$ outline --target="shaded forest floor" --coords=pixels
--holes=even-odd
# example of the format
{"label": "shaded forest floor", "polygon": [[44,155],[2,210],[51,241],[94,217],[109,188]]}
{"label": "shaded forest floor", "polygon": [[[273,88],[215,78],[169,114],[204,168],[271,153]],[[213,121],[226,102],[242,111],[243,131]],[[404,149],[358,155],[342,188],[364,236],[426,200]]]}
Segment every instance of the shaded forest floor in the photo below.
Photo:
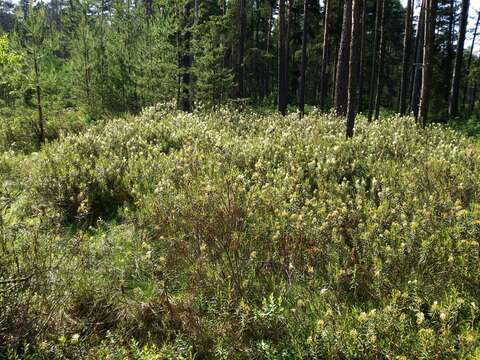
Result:
{"label": "shaded forest floor", "polygon": [[143,115],[72,128],[76,131],[29,154],[4,150],[0,156],[0,358],[57,359],[178,359],[205,358],[227,359],[362,358],[476,358],[480,356],[480,150],[475,142],[444,126],[433,125],[421,130],[412,119],[386,116],[371,125],[359,120],[353,140],[344,139],[344,123],[335,117],[312,112],[303,119],[227,109],[189,115],[161,106],[145,110]]}
{"label": "shaded forest floor", "polygon": [[476,141],[480,144],[480,118],[473,117],[465,120],[461,120],[454,122],[450,123],[450,127]]}

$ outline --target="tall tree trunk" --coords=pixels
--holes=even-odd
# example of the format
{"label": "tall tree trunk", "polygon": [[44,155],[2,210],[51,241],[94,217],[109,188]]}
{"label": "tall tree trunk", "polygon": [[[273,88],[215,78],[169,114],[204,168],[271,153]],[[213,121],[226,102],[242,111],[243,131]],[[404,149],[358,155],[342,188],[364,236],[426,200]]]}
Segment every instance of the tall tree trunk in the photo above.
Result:
{"label": "tall tree trunk", "polygon": [[246,25],[246,17],[245,4],[245,0],[240,0],[239,16],[240,26],[239,52],[239,62],[238,83],[239,87],[238,92],[239,97],[241,98],[245,96],[244,81],[245,76],[244,71],[244,57],[245,47]]}
{"label": "tall tree trunk", "polygon": [[375,100],[375,120],[378,120],[379,116],[379,112],[383,86],[384,59],[385,47],[385,0],[382,0],[382,8],[380,36],[380,41],[378,59],[376,88],[375,93],[376,93]]}
{"label": "tall tree trunk", "polygon": [[423,60],[422,83],[421,93],[420,98],[419,115],[418,119],[422,126],[426,126],[428,119],[431,85],[432,63],[432,54],[434,45],[434,41],[436,20],[436,16],[437,0],[423,0],[426,4],[425,19],[425,32],[424,51]]}
{"label": "tall tree trunk", "polygon": [[283,115],[285,115],[287,110],[287,98],[288,94],[287,75],[286,77],[287,69],[287,60],[286,37],[286,29],[285,6],[285,0],[280,0],[279,5],[279,24],[278,67],[278,111]]}
{"label": "tall tree trunk", "polygon": [[288,16],[287,20],[285,40],[286,42],[286,63],[285,76],[286,80],[285,81],[287,89],[287,107],[288,105],[289,99],[288,95],[290,92],[290,77],[289,79],[290,74],[289,73],[291,57],[290,35],[292,27],[293,21],[293,14],[292,7],[294,0],[287,0],[288,8],[287,6],[288,12]]}
{"label": "tall tree trunk", "polygon": [[336,95],[335,88],[336,90],[337,73],[338,55],[337,57],[338,51],[338,46],[334,54],[333,59],[334,59],[333,68],[331,76],[331,80],[332,86],[331,85],[332,93],[332,102],[334,105],[335,101],[335,97]]}
{"label": "tall tree trunk", "polygon": [[449,107],[448,111],[450,117],[454,117],[458,116],[459,112],[459,92],[460,86],[462,79],[463,63],[464,53],[464,48],[468,19],[468,15],[470,0],[462,0],[462,6],[460,24],[459,35],[453,75],[451,88],[450,95]]}
{"label": "tall tree trunk", "polygon": [[181,62],[180,64],[182,73],[181,79],[181,83],[180,106],[183,111],[188,112],[192,112],[192,107],[190,90],[191,84],[191,67],[192,63],[191,52],[191,33],[189,27],[191,5],[189,1],[186,1],[184,8],[182,29],[183,33],[182,49]]}
{"label": "tall tree trunk", "polygon": [[226,15],[227,6],[226,4],[226,0],[221,0],[221,12],[222,16]]}
{"label": "tall tree trunk", "polygon": [[382,0],[377,0],[376,5],[376,12],[374,36],[373,54],[372,58],[371,75],[369,89],[369,104],[368,121],[371,122],[373,117],[375,101],[376,93],[375,94],[377,80],[376,80],[378,71],[377,69],[378,65],[377,61],[379,52],[379,45],[381,33],[382,9],[384,4]]}
{"label": "tall tree trunk", "polygon": [[324,19],[323,47],[322,48],[321,71],[320,79],[319,102],[319,106],[321,110],[325,110],[326,98],[327,94],[326,93],[328,81],[328,76],[327,71],[328,67],[328,63],[330,59],[330,30],[331,4],[331,0],[325,0]]}
{"label": "tall tree trunk", "polygon": [[270,56],[271,39],[271,35],[273,20],[273,8],[270,2],[269,3],[270,10],[269,13],[269,17],[267,23],[267,30],[266,51],[267,56],[266,65],[266,73],[265,90],[265,94],[267,97],[270,93],[270,84],[271,72],[270,61],[269,54]]}
{"label": "tall tree trunk", "polygon": [[357,104],[359,85],[358,81],[360,73],[361,41],[362,34],[361,33],[362,23],[361,19],[362,17],[363,0],[353,0],[353,13],[351,31],[350,53],[349,62],[349,76],[348,99],[346,130],[347,139],[353,137],[356,113],[357,109]]}
{"label": "tall tree trunk", "polygon": [[399,105],[399,111],[401,115],[405,115],[407,106],[407,93],[409,73],[410,68],[411,50],[411,44],[412,30],[413,2],[412,0],[408,0],[407,4],[405,20],[405,30],[404,43],[402,65],[402,74],[400,94]]}
{"label": "tall tree trunk", "polygon": [[[253,31],[254,43],[254,48],[261,49],[260,40],[260,21],[259,0],[254,0],[254,8],[252,11],[252,26],[254,27]],[[253,61],[253,67],[255,74],[256,87],[255,88],[255,96],[258,100],[258,98],[263,99],[263,88],[264,74],[261,68],[261,63],[255,58]]]}
{"label": "tall tree trunk", "polygon": [[[198,26],[200,19],[200,13],[199,0],[194,0],[193,13],[193,35],[191,32],[191,36],[194,44],[198,44],[199,37]],[[192,106],[194,108],[197,91],[196,86],[197,78],[194,72],[189,76],[191,77],[190,82],[191,86],[190,87],[190,95]],[[198,55],[197,45],[196,47],[195,45],[191,52],[190,59],[191,63],[190,66],[192,67],[194,64]]]}
{"label": "tall tree trunk", "polygon": [[412,82],[411,109],[416,119],[418,117],[419,104],[420,98],[420,94],[422,83],[422,68],[424,48],[425,36],[425,14],[426,10],[425,5],[425,0],[422,0],[418,24],[417,29],[417,35],[415,47],[416,47],[415,62],[414,69],[413,67]]}
{"label": "tall tree trunk", "polygon": [[305,77],[306,73],[307,51],[307,25],[308,1],[304,0],[304,14],[303,25],[302,44],[302,48],[301,69],[300,73],[299,104],[299,110],[302,117],[304,115],[305,107]]}
{"label": "tall tree trunk", "polygon": [[365,59],[366,33],[366,26],[367,28],[366,19],[367,12],[366,5],[366,0],[362,1],[363,6],[362,7],[361,30],[361,41],[360,64],[360,70],[358,82],[359,82],[358,89],[359,87],[358,94],[358,99],[357,108],[358,112],[361,112],[363,108],[363,103],[364,81],[364,72],[363,74]]}
{"label": "tall tree trunk", "polygon": [[349,68],[351,34],[352,20],[352,0],[345,0],[343,15],[342,30],[341,39],[338,57],[335,94],[335,108],[337,116],[345,116],[347,112],[348,96]]}
{"label": "tall tree trunk", "polygon": [[151,16],[153,15],[153,0],[144,0],[145,13],[146,17],[147,23],[150,23]]}
{"label": "tall tree trunk", "polygon": [[444,80],[445,94],[445,99],[448,105],[450,95],[451,84],[452,76],[452,65],[454,57],[454,52],[453,45],[454,39],[455,15],[456,9],[455,4],[455,0],[450,0],[449,13],[448,27],[447,36],[447,45],[445,61],[445,65],[443,73]]}
{"label": "tall tree trunk", "polygon": [[467,78],[464,82],[465,83],[464,88],[463,107],[465,107],[468,91],[469,84],[468,77],[470,73],[471,63],[473,58],[473,54],[476,38],[478,34],[478,31],[480,23],[480,12],[479,10],[477,20],[470,49],[467,64],[465,73]]}

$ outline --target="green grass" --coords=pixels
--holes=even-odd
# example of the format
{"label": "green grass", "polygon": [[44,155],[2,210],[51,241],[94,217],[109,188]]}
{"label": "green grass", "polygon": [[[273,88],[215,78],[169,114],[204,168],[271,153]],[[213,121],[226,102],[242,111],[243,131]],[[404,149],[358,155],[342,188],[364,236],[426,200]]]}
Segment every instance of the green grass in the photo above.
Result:
{"label": "green grass", "polygon": [[381,358],[477,358],[480,353],[479,299],[480,295],[480,151],[473,141],[443,126],[420,128],[410,119],[390,116],[370,125],[360,119],[353,139],[345,140],[343,119],[311,111],[305,118],[223,108],[216,112],[182,113],[161,106],[145,110],[141,116],[111,121],[91,126],[79,136],[69,134],[29,155],[5,151],[0,157],[1,256],[0,267],[0,358],[169,359],[213,358],[218,359]]}

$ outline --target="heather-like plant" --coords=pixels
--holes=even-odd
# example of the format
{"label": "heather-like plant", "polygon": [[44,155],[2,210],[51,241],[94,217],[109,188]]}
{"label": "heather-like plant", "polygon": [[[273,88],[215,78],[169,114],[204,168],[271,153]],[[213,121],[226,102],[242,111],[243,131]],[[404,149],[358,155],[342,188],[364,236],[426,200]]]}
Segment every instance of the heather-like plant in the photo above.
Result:
{"label": "heather-like plant", "polygon": [[[5,208],[5,246],[20,253],[33,245],[15,240],[14,226],[27,223],[40,240],[37,244],[46,254],[56,247],[58,254],[41,268],[46,274],[31,279],[30,287],[48,274],[50,293],[39,296],[56,321],[37,338],[32,340],[37,348],[41,339],[57,350],[60,346],[51,336],[79,334],[81,342],[62,347],[68,353],[95,358],[95,354],[157,354],[186,345],[179,354],[195,353],[211,358],[399,358],[466,357],[478,354],[480,279],[479,243],[480,233],[480,152],[473,142],[442,126],[418,127],[412,119],[393,116],[376,123],[359,122],[354,139],[344,140],[344,123],[334,116],[313,113],[301,119],[295,114],[286,117],[222,108],[215,112],[181,113],[163,107],[146,109],[141,116],[99,124],[78,137],[68,136],[44,147],[41,152],[19,159],[17,175],[22,200]],[[41,311],[29,310],[25,327],[44,318]],[[106,331],[126,342],[115,347],[105,341]],[[27,273],[32,260],[23,256],[21,270]],[[15,275],[15,260],[11,257],[6,270]],[[15,288],[20,295],[32,290],[27,289]]]}

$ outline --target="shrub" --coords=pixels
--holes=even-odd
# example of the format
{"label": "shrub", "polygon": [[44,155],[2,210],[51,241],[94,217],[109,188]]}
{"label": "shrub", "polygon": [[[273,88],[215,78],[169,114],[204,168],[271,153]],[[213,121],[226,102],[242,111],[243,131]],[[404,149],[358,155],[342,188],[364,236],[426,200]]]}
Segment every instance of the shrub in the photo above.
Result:
{"label": "shrub", "polygon": [[[32,152],[38,150],[37,140],[38,136],[37,122],[36,118],[37,114],[35,110],[24,108],[20,108],[14,111],[7,109],[3,109],[0,113],[0,151],[13,151],[27,154]],[[45,139],[49,142],[59,139],[62,135],[69,134],[76,135],[84,131],[88,125],[84,115],[79,112],[72,109],[73,110],[64,110],[57,112],[48,114],[48,119],[45,130]]]}
{"label": "shrub", "polygon": [[[133,354],[143,350],[148,358],[167,349],[197,356],[224,358],[401,358],[464,357],[478,353],[480,280],[479,242],[480,236],[480,152],[473,142],[442,126],[418,127],[412,119],[393,116],[372,124],[360,120],[354,139],[344,140],[344,123],[332,115],[320,115],[314,111],[300,120],[296,114],[286,117],[222,108],[215,112],[178,113],[166,108],[150,108],[140,116],[96,125],[78,137],[68,136],[47,146],[39,153],[16,159],[20,167],[17,177],[23,203],[8,209],[8,230],[16,223],[36,223],[42,258],[54,250],[62,260],[49,278],[50,295],[43,298],[44,306],[52,305],[53,299],[65,299],[52,312],[67,315],[68,321],[59,316],[47,333],[81,334],[85,348],[100,354]],[[107,331],[124,342],[120,345],[105,345]],[[30,318],[35,323],[41,320],[41,311]],[[23,264],[27,269],[33,259],[25,258]],[[77,219],[90,219],[86,226]],[[14,260],[5,269],[12,272]]]}
{"label": "shrub", "polygon": [[144,156],[152,156],[151,161],[156,161],[159,156],[181,146],[181,141],[174,132],[175,125],[166,121],[159,121],[159,117],[146,117],[114,121],[88,129],[81,136],[69,135],[62,140],[48,145],[39,153],[35,153],[25,163],[25,185],[37,200],[58,211],[67,221],[79,217],[89,217],[94,219],[100,216],[108,216],[120,205],[134,200],[133,188],[126,176],[133,164]]}

